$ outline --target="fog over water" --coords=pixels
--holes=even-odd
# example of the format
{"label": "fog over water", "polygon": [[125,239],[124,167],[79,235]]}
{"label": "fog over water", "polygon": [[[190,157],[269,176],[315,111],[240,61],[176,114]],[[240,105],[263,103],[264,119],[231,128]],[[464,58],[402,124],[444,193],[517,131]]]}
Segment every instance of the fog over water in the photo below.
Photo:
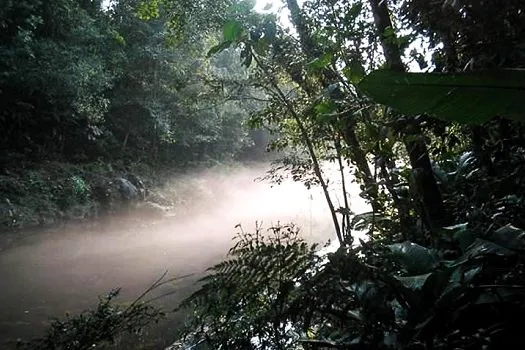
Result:
{"label": "fog over water", "polygon": [[[96,305],[97,296],[104,294],[114,287],[122,287],[122,300],[129,300],[138,295],[167,269],[169,277],[193,273],[200,274],[207,267],[222,258],[231,244],[231,239],[236,231],[235,226],[240,223],[246,231],[254,230],[256,220],[268,227],[279,222],[293,222],[301,226],[304,237],[312,241],[324,241],[334,238],[330,216],[320,189],[308,190],[302,184],[288,181],[272,188],[268,183],[253,180],[263,175],[268,165],[258,165],[223,172],[213,169],[175,178],[170,181],[183,187],[185,183],[198,184],[200,193],[193,198],[189,196],[175,209],[172,217],[160,219],[137,218],[133,215],[119,217],[105,222],[86,223],[17,234],[4,234],[0,236],[0,278],[2,289],[0,301],[0,337],[4,341],[41,335],[50,317],[61,317],[67,312],[78,312]],[[354,212],[366,211],[363,201],[357,198],[354,185],[352,199]],[[187,290],[193,280],[189,279],[164,288],[179,288]],[[166,299],[173,307],[184,293]]]}

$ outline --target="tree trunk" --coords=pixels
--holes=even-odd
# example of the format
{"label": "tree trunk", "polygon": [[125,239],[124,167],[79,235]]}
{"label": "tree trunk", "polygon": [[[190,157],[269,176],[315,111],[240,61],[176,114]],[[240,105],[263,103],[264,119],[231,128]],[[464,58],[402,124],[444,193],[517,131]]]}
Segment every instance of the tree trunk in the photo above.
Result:
{"label": "tree trunk", "polygon": [[[302,116],[296,112],[296,111],[290,103],[285,95],[276,83],[272,81],[272,86],[279,99],[285,104],[286,108],[297,124],[300,131],[301,136],[311,158],[314,172],[321,185],[325,198],[331,214],[336,234],[341,245],[344,245],[343,233],[339,224],[336,210],[328,190],[328,185],[323,176],[318,158],[316,154],[314,145],[301,118]],[[267,69],[255,55],[254,59],[258,66],[267,74],[269,74]]]}
{"label": "tree trunk", "polygon": [[343,131],[343,138],[344,140],[350,148],[351,154],[351,159],[361,174],[362,178],[361,179],[365,187],[365,194],[369,197],[370,203],[374,212],[382,212],[382,209],[377,202],[377,200],[379,192],[379,187],[370,169],[366,155],[361,146],[355,132],[355,127],[351,121],[353,119],[353,115],[343,116],[346,123],[346,126]]}
{"label": "tree trunk", "polygon": [[[420,131],[416,121],[412,119],[405,133],[404,143],[410,158],[410,162],[415,179],[416,190],[421,198],[424,214],[428,224],[431,228],[444,226],[447,222],[447,217],[441,194],[433,173],[428,152],[423,136]],[[401,52],[396,42],[395,36],[386,37],[385,35],[387,28],[393,28],[390,17],[390,13],[385,0],[370,0],[370,4],[373,12],[375,25],[384,53],[387,65],[391,69],[397,71],[406,71],[401,59]]]}
{"label": "tree trunk", "polygon": [[[341,117],[345,122],[345,126],[341,132],[341,135],[346,144],[350,147],[352,160],[355,165],[362,176],[361,180],[366,188],[366,193],[372,198],[377,198],[378,194],[378,186],[372,175],[365,153],[360,144],[355,131],[355,124],[352,122],[353,116],[351,115]],[[309,31],[296,0],[286,0],[289,11],[290,10],[292,22],[297,31],[301,45],[308,59],[313,59],[317,57],[322,53],[319,47],[312,37]],[[334,71],[324,68],[320,81],[325,89],[328,85],[339,81],[340,79]],[[377,201],[371,200],[372,209],[376,212],[380,212],[382,208],[379,207]],[[315,98],[307,85],[303,89]],[[304,84],[298,84],[303,87]]]}
{"label": "tree trunk", "polygon": [[297,2],[297,0],[287,0],[287,6],[290,12],[292,21],[299,35],[299,40],[303,48],[309,57],[316,57],[321,53],[317,45],[310,34]]}

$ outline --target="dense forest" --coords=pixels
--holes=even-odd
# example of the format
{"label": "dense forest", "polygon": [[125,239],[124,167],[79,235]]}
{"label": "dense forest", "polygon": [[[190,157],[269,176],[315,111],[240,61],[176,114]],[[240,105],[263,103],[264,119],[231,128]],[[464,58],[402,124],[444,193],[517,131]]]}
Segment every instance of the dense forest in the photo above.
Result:
{"label": "dense forest", "polygon": [[[236,52],[224,53],[207,60],[204,47],[209,47],[220,36],[213,26],[197,31],[172,26],[172,14],[165,12],[151,19],[144,11],[148,9],[142,1],[122,1],[111,3],[66,0],[62,1],[8,1],[1,8],[0,97],[2,102],[0,147],[2,208],[1,223],[4,229],[53,224],[63,220],[96,216],[106,209],[112,180],[126,173],[149,182],[160,182],[151,174],[160,168],[181,170],[198,165],[261,157],[266,147],[264,131],[259,130],[250,131],[246,126],[248,116],[261,105],[241,83],[247,78],[248,72],[238,65]],[[133,185],[139,185],[127,176]]]}
{"label": "dense forest", "polygon": [[[323,248],[306,242],[293,224],[239,232],[226,260],[211,267],[194,294],[179,305],[189,316],[174,349],[389,349],[519,349],[525,346],[519,321],[525,312],[525,197],[525,111],[525,5],[521,0],[491,1],[455,0],[314,0],[259,3],[233,0],[121,0],[115,1],[56,0],[50,1],[8,1],[1,9],[0,87],[3,173],[0,188],[11,221],[15,207],[31,196],[31,186],[46,186],[33,178],[44,162],[59,163],[69,171],[60,191],[49,190],[64,211],[66,206],[81,198],[84,184],[94,197],[96,188],[90,174],[109,165],[130,172],[138,162],[154,169],[187,167],[212,160],[255,159],[267,150],[276,153],[267,177],[278,183],[284,175],[323,191],[338,242],[335,251],[323,254]],[[38,348],[86,349],[95,344],[111,343],[118,332],[143,327],[163,314],[151,306],[137,301],[123,311],[112,304],[113,293],[95,311],[52,324],[47,337],[32,345]],[[347,189],[356,181],[372,211],[354,214]],[[354,232],[365,232],[367,239],[354,240]],[[326,172],[325,165],[334,164],[338,172]],[[342,189],[335,199],[333,183]],[[12,180],[27,175],[27,181]]]}

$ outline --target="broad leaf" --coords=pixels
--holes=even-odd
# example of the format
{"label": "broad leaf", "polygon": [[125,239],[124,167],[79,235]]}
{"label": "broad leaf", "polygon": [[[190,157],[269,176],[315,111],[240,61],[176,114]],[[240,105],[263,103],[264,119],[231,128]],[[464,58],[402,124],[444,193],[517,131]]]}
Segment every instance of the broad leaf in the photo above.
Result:
{"label": "broad leaf", "polygon": [[475,303],[479,305],[480,304],[493,304],[500,305],[504,302],[519,302],[524,300],[525,296],[525,288],[517,286],[508,286],[502,285],[500,286],[494,286],[489,289],[485,292],[480,294]]}
{"label": "broad leaf", "polygon": [[308,68],[312,70],[320,70],[325,68],[332,63],[333,55],[331,52],[328,52],[319,57],[316,58],[307,64]]}
{"label": "broad leaf", "polygon": [[217,53],[221,52],[227,48],[231,46],[232,42],[230,41],[225,41],[221,43],[212,47],[208,52],[207,55],[208,58]]}
{"label": "broad leaf", "polygon": [[482,123],[496,116],[500,116],[525,121],[525,113],[523,109],[523,101],[525,101],[525,70],[509,70],[490,72],[449,74],[431,73],[407,73],[384,70],[378,70],[369,74],[359,85],[361,91],[379,103],[387,105],[407,115],[428,114],[447,120],[465,123]]}
{"label": "broad leaf", "polygon": [[267,56],[268,53],[270,48],[270,43],[268,38],[267,37],[263,37],[263,38],[254,43],[252,47],[257,54],[261,56]]}
{"label": "broad leaf", "polygon": [[516,254],[514,251],[506,248],[495,243],[491,241],[485,240],[480,238],[476,238],[472,244],[468,248],[464,255],[455,261],[452,266],[458,266],[480,256],[489,255],[503,257],[508,257]]}
{"label": "broad leaf", "polygon": [[240,39],[244,30],[242,25],[239,22],[235,21],[229,21],[224,25],[223,30],[223,39],[226,41],[236,41]]}
{"label": "broad leaf", "polygon": [[315,105],[314,108],[317,113],[323,115],[331,114],[332,113],[336,110],[337,106],[337,105],[330,100],[326,100]]}
{"label": "broad leaf", "polygon": [[359,214],[355,215],[352,219],[351,224],[352,229],[359,231],[363,231],[369,229],[369,225],[373,223],[377,223],[391,220],[389,217],[380,215],[373,212],[366,212]]}
{"label": "broad leaf", "polygon": [[465,252],[468,248],[474,241],[476,239],[476,235],[468,229],[468,223],[462,223],[457,225],[444,227],[441,229],[454,238],[458,242],[462,252]]}
{"label": "broad leaf", "polygon": [[359,84],[357,83],[361,82],[365,75],[365,70],[363,66],[360,62],[356,60],[352,60],[348,66],[343,69],[343,73],[348,80],[354,84]]}
{"label": "broad leaf", "polygon": [[427,273],[439,265],[439,259],[436,253],[433,251],[417,244],[407,241],[407,242],[392,244],[387,247],[398,257],[409,275],[417,275]]}
{"label": "broad leaf", "polygon": [[413,290],[421,290],[425,284],[431,274],[432,273],[428,273],[426,274],[413,276],[405,277],[396,277],[396,279],[400,281],[405,287],[410,289]]}
{"label": "broad leaf", "polygon": [[502,246],[509,249],[521,251],[525,251],[525,232],[521,229],[515,227],[509,224],[497,230],[487,237],[489,240]]}
{"label": "broad leaf", "polygon": [[461,298],[464,294],[467,288],[466,284],[459,282],[450,282],[445,288],[435,302],[435,307],[438,308],[448,307],[455,304],[457,299]]}

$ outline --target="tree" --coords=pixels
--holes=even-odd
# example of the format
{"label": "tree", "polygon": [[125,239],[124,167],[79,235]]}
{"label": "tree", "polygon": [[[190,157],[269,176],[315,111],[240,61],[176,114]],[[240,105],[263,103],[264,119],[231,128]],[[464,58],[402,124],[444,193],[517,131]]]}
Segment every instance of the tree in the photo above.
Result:
{"label": "tree", "polygon": [[90,144],[90,140],[97,136],[98,128],[107,108],[106,90],[110,87],[112,78],[105,63],[102,48],[106,41],[107,30],[75,1],[38,2],[9,2],[2,8],[2,21],[5,28],[1,39],[2,51],[1,64],[4,68],[4,74],[0,82],[3,105],[2,129],[6,131],[2,141],[2,149],[31,150],[34,156],[39,157],[45,153],[56,153],[64,155],[70,151],[74,153],[79,149],[71,141],[82,139],[81,148]]}
{"label": "tree", "polygon": [[[431,228],[441,227],[447,224],[447,215],[438,186],[433,173],[427,148],[422,134],[418,129],[417,120],[407,119],[403,120],[408,124],[404,132],[406,136],[404,141],[412,168],[416,190],[422,200],[423,211],[430,227]],[[387,6],[387,2],[378,0],[370,0],[374,21],[376,26],[377,34],[380,38],[387,67],[395,71],[404,71],[405,69],[401,57],[401,53],[396,33],[393,30],[394,27],[390,19],[390,12]]]}
{"label": "tree", "polygon": [[[326,11],[330,14],[323,17],[320,26],[329,22],[335,29],[339,24],[340,12],[328,3],[316,2],[315,11],[312,6],[309,19],[295,1],[287,1],[298,37],[298,43],[291,44],[294,40],[284,32],[278,32],[278,36],[260,35],[268,31],[268,19],[259,23],[246,24],[246,28],[252,27],[250,35],[244,34],[242,26],[224,41],[241,43],[247,66],[253,61],[263,72],[263,76],[278,76],[280,70],[285,73],[293,84],[292,88],[304,95],[296,100],[307,106],[302,112],[297,112],[297,106],[292,106],[279,85],[270,79],[266,81],[266,85],[282,105],[281,109],[288,112],[294,121],[311,158],[313,170],[327,195],[327,187],[320,170],[319,156],[311,137],[333,144],[329,147],[342,156],[341,140],[348,146],[344,150],[357,168],[357,177],[363,181],[365,195],[369,198],[376,212],[382,212],[378,185],[375,177],[369,167],[367,155],[356,133],[361,127],[355,116],[355,110],[361,111],[366,104],[365,100],[357,94],[351,80],[355,83],[360,79],[359,66],[363,73],[365,64],[375,65],[376,61],[364,59],[363,40],[358,40],[354,49],[349,55],[336,49],[338,44],[345,42],[345,36],[350,34],[346,31],[341,32],[333,30],[331,36],[322,37],[323,33],[315,33],[309,28],[314,28],[316,11]],[[431,229],[445,223],[445,215],[439,191],[431,170],[429,157],[421,134],[413,130],[409,132],[399,126],[396,131],[405,135],[407,150],[413,166],[414,190],[422,200],[422,215]],[[408,225],[408,208],[399,197],[394,188],[397,181],[396,176],[389,174],[387,167],[383,166],[380,173],[395,205],[404,227]],[[359,2],[353,6],[354,15],[345,19],[354,32],[364,29],[370,31],[370,25],[359,16],[365,17],[363,4]],[[342,238],[341,230],[336,218],[336,209],[326,194],[329,207],[333,213],[336,232]],[[372,127],[370,115],[373,109],[366,109],[365,117],[359,121],[367,128]],[[390,164],[390,168],[394,167],[394,159],[385,159],[386,153],[380,156],[382,164]],[[322,132],[323,137],[308,135],[309,130],[317,130]],[[386,43],[381,34],[375,37],[375,41]],[[264,49],[265,45],[271,45],[272,57]],[[382,128],[390,128],[385,122],[394,123],[387,116]],[[389,25],[378,23],[380,32]],[[338,68],[338,62],[349,65],[343,69]],[[389,40],[396,42],[395,32]],[[316,35],[324,40],[314,40]],[[398,62],[401,57],[397,49]],[[329,118],[318,117],[329,114]],[[230,22],[232,27],[238,22]],[[326,142],[321,148],[327,148]],[[284,49],[284,42],[289,47]],[[347,212],[346,208],[339,212]],[[369,11],[374,11],[373,5]]]}
{"label": "tree", "polygon": [[[224,320],[238,317],[237,309],[243,314],[242,322],[228,338],[250,349],[299,349],[321,348],[382,349],[429,349],[503,347],[524,342],[510,318],[523,316],[523,249],[513,240],[524,231],[508,224],[523,226],[519,213],[523,208],[522,187],[523,141],[522,126],[499,117],[472,133],[459,122],[485,120],[491,114],[511,114],[515,119],[523,120],[517,102],[523,92],[521,73],[417,74],[406,73],[404,51],[415,37],[429,39],[432,46],[444,46],[436,51],[428,66],[441,70],[456,67],[458,62],[479,54],[475,62],[498,43],[489,35],[497,33],[505,44],[492,58],[511,52],[513,58],[520,56],[514,33],[520,33],[523,26],[514,20],[524,12],[519,3],[499,4],[493,17],[507,20],[513,29],[507,36],[489,16],[479,14],[480,6],[467,1],[447,2],[402,1],[394,4],[384,1],[352,2],[360,16],[352,16],[346,1],[310,1],[301,7],[293,0],[287,1],[295,31],[291,34],[277,28],[274,35],[267,35],[268,22],[226,22],[224,41],[210,50],[211,54],[233,45],[243,52],[244,64],[253,68],[255,81],[264,88],[271,101],[267,109],[257,116],[260,122],[278,130],[281,145],[307,149],[310,161],[296,166],[314,170],[322,187],[326,186],[317,164],[335,154],[345,160],[354,157],[356,151],[329,146],[348,130],[348,119],[364,157],[374,157],[373,172],[360,167],[360,180],[369,176],[376,190],[366,193],[379,209],[352,218],[353,227],[368,230],[370,240],[355,247],[342,240],[340,250],[320,260],[309,256],[308,273],[299,269],[283,280],[290,288],[263,289],[270,284],[264,278],[292,268],[302,255],[286,254],[289,241],[274,240],[267,249],[258,250],[259,232],[240,241],[226,261],[214,267],[201,288],[190,300],[198,309],[192,325],[212,348],[228,348],[229,344],[219,341]],[[491,92],[492,100],[480,101],[480,109],[468,110],[468,99],[481,93]],[[288,325],[288,333],[256,333],[272,325]],[[409,13],[402,25],[414,32],[407,36],[399,35],[400,18]],[[367,50],[375,44],[382,46],[384,56],[375,57]],[[361,93],[379,97],[392,109],[379,106]],[[297,258],[282,267],[280,253]],[[345,26],[338,27],[341,11],[349,19]],[[255,265],[249,257],[254,251],[260,264]],[[497,93],[499,87],[511,88],[507,94]],[[424,53],[416,50],[410,55],[419,59]],[[252,282],[248,291],[240,281],[248,280]],[[440,227],[452,218],[457,225]],[[458,18],[469,18],[464,28]],[[482,157],[489,156],[492,170]],[[424,101],[413,101],[415,96],[425,97]],[[255,336],[269,341],[253,341]]]}

